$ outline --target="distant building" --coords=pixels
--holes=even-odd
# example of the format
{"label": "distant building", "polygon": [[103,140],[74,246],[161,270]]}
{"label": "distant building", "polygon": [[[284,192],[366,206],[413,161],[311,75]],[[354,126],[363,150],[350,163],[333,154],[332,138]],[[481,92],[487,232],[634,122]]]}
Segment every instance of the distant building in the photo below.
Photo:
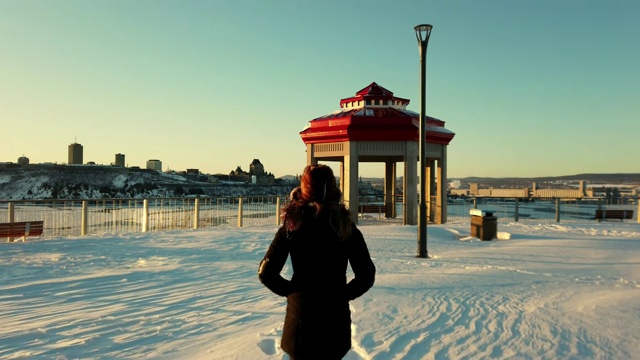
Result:
{"label": "distant building", "polygon": [[120,153],[116,154],[115,155],[115,161],[114,165],[116,166],[125,167],[125,155]]}
{"label": "distant building", "polygon": [[200,173],[199,169],[186,169],[186,174],[197,175],[201,174]]}
{"label": "distant building", "polygon": [[259,159],[254,159],[250,165],[250,168],[249,173],[252,175],[260,176],[264,175],[264,167],[261,163]]}
{"label": "distant building", "polygon": [[270,173],[265,173],[264,167],[258,159],[254,159],[250,165],[250,171],[246,172],[239,166],[233,171],[229,172],[229,180],[234,181],[238,181],[256,184],[273,184],[275,181],[275,176]]}
{"label": "distant building", "polygon": [[28,165],[29,163],[29,158],[22,156],[23,157],[19,157],[17,163],[21,165]]}
{"label": "distant building", "polygon": [[161,161],[156,159],[151,159],[153,160],[148,160],[146,164],[146,168],[149,169],[153,170],[162,171],[162,163]]}
{"label": "distant building", "polygon": [[83,164],[83,147],[81,144],[77,143],[73,143],[68,146],[68,163],[69,165],[76,164]]}
{"label": "distant building", "polygon": [[237,168],[229,173],[229,180],[236,181],[242,181],[246,182],[250,179],[250,175],[249,173],[244,171],[239,165]]}

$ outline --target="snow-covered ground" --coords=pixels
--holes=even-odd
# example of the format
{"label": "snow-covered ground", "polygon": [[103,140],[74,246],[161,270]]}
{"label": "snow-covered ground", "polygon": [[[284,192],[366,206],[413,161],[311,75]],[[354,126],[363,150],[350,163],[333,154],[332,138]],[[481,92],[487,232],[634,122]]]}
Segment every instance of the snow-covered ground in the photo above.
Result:
{"label": "snow-covered ground", "polygon": [[[483,241],[469,237],[469,223],[461,222],[428,227],[428,248],[431,259],[415,259],[417,227],[365,220],[360,224],[378,271],[375,285],[366,295],[352,302],[353,347],[347,359],[640,359],[640,223],[601,222],[529,224],[499,223],[499,240]],[[276,230],[273,226],[240,228],[229,227],[192,231],[130,234],[119,236],[41,239],[24,243],[0,244],[0,358],[5,359],[286,359],[279,346],[286,301],[265,289],[257,280],[257,267]]]}

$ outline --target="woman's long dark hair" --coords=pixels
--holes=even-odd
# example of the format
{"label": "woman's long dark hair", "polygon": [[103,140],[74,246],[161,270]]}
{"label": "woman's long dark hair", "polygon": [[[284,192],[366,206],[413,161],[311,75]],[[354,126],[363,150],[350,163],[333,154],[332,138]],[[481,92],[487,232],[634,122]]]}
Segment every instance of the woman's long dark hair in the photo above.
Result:
{"label": "woman's long dark hair", "polygon": [[329,216],[329,222],[338,235],[341,240],[347,239],[351,233],[352,222],[349,212],[341,201],[342,194],[337,185],[336,179],[331,168],[325,165],[307,165],[304,170],[301,179],[300,186],[292,191],[290,198],[291,202],[282,209],[282,216],[284,221],[284,225],[289,232],[297,229],[302,225],[303,219],[303,210],[311,208],[317,214],[328,212]]}

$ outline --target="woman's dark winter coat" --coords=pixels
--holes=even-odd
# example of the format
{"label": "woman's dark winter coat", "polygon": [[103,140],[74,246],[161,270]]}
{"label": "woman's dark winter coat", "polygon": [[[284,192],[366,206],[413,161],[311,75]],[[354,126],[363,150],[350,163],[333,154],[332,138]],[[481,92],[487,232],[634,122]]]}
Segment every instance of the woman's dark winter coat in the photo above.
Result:
{"label": "woman's dark winter coat", "polygon": [[[354,224],[349,238],[341,240],[329,221],[329,217],[321,212],[316,216],[315,211],[303,215],[302,225],[296,231],[288,231],[286,222],[277,232],[259,268],[259,279],[265,286],[278,295],[287,297],[287,307],[281,343],[282,349],[294,358],[333,359],[340,359],[351,349],[351,322],[349,301],[362,295],[373,286],[376,271],[362,234]],[[291,280],[284,279],[280,273],[290,254],[293,273]],[[353,279],[347,283],[347,265],[350,264],[354,275]]]}

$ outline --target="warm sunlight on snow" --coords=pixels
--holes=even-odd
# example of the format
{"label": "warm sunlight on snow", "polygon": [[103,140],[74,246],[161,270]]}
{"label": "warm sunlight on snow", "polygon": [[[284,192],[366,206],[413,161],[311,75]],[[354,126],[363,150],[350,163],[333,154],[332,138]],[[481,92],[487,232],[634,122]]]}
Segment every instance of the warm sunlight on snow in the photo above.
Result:
{"label": "warm sunlight on snow", "polygon": [[[480,359],[484,358],[553,359],[637,359],[640,347],[640,224],[628,222],[586,222],[578,224],[499,224],[498,241],[482,241],[469,236],[469,224],[461,222],[428,227],[428,247],[431,259],[416,259],[416,227],[361,220],[361,226],[378,270],[376,284],[366,295],[352,302],[353,334],[352,349],[345,359]],[[178,359],[287,359],[279,347],[285,301],[265,289],[256,278],[257,267],[276,229],[272,227],[224,228],[211,230],[134,234],[119,236],[31,240],[0,245],[0,311],[3,331],[0,335],[0,359],[116,359],[133,358]]]}

